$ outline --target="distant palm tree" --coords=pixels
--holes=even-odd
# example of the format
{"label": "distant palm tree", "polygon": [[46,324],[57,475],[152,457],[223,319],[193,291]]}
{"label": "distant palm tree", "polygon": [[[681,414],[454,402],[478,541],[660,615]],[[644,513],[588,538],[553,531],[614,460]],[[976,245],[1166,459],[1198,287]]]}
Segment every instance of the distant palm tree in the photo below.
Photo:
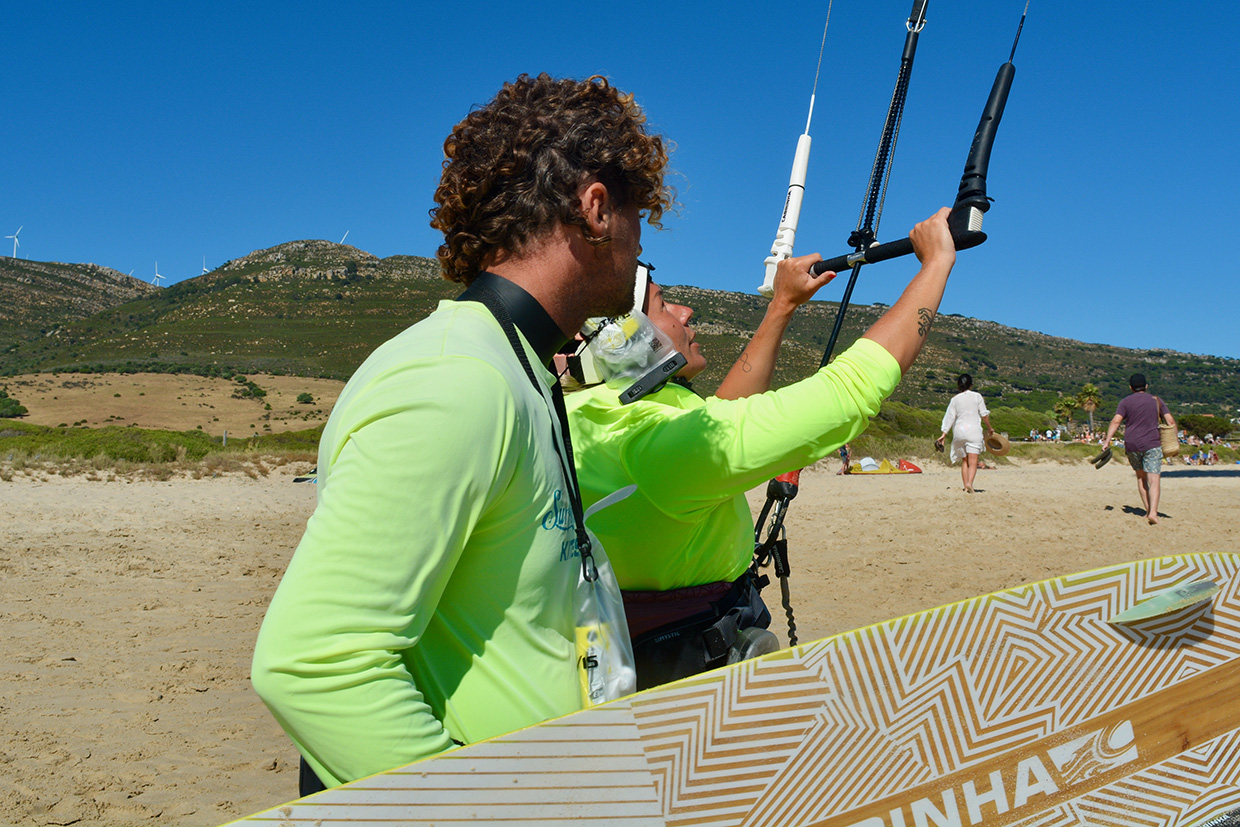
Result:
{"label": "distant palm tree", "polygon": [[1075,401],[1078,407],[1088,412],[1089,416],[1089,427],[1091,434],[1094,433],[1094,425],[1093,414],[1102,400],[1099,389],[1091,383],[1086,383],[1078,393]]}
{"label": "distant palm tree", "polygon": [[1070,425],[1074,411],[1079,407],[1075,399],[1071,398],[1063,398],[1055,403],[1053,410],[1056,420],[1061,422],[1066,425]]}

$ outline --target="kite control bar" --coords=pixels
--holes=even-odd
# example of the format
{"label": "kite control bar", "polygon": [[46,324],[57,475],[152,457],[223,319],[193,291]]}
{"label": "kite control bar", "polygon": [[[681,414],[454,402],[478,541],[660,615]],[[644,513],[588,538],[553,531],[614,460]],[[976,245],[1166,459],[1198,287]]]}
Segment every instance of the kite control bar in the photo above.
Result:
{"label": "kite control bar", "polygon": [[[1010,59],[999,68],[988,100],[976,130],[961,180],[956,200],[948,220],[949,227],[957,250],[968,249],[982,244],[988,237],[981,230],[983,215],[989,208],[991,202],[986,193],[986,179],[991,150],[1016,70]],[[914,250],[909,238],[881,244],[876,243],[858,251],[817,262],[811,269],[817,275],[827,271],[841,271],[862,264],[871,264],[910,254]]]}

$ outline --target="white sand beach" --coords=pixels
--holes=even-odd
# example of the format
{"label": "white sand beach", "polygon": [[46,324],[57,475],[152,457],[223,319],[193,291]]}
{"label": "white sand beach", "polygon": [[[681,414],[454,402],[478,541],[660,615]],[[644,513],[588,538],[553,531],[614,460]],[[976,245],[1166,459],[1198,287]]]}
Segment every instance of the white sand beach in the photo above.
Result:
{"label": "white sand beach", "polygon": [[[0,485],[5,514],[0,534],[1,608],[5,635],[0,682],[0,766],[0,825],[213,825],[296,798],[297,754],[248,685],[249,654],[265,608],[314,504],[314,486],[291,481],[309,465],[292,464],[260,473],[162,481],[101,481],[21,471]],[[963,494],[956,469],[931,468],[921,475],[837,476],[838,461],[805,473],[787,523],[793,573],[791,588],[799,639],[803,642],[971,596],[1102,565],[1159,555],[1240,549],[1240,467],[1172,469],[1164,478],[1161,526],[1150,527],[1138,512],[1133,472],[1120,460],[1098,471],[1088,464],[1018,464],[979,472],[976,495]],[[781,636],[787,631],[777,587],[765,592]]]}

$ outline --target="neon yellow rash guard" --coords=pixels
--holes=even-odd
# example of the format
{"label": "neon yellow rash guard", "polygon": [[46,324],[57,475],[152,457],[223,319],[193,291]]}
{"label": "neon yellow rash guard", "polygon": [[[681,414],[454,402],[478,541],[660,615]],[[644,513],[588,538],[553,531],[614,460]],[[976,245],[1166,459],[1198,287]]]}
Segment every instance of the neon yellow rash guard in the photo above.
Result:
{"label": "neon yellow rash guard", "polygon": [[898,363],[880,344],[864,338],[811,377],[784,388],[737,400],[705,399],[674,383],[632,404],[620,406],[615,389],[600,385],[568,395],[567,402],[580,487],[587,506],[619,488],[637,483],[635,494],[590,518],[590,527],[604,544],[621,588],[631,590],[663,590],[737,579],[748,567],[754,549],[753,522],[744,492],[773,477],[818,461],[862,432],[901,379]]}
{"label": "neon yellow rash guard", "polygon": [[567,505],[548,388],[553,380],[522,337],[528,357],[544,388],[537,393],[497,322],[481,304],[446,301],[427,318],[378,348],[349,381],[331,414],[319,447],[317,505],[265,617],[253,655],[252,678],[256,690],[322,780],[330,786],[396,767],[449,748],[454,740],[470,743],[581,709],[575,658],[573,594],[580,566],[571,512]]}

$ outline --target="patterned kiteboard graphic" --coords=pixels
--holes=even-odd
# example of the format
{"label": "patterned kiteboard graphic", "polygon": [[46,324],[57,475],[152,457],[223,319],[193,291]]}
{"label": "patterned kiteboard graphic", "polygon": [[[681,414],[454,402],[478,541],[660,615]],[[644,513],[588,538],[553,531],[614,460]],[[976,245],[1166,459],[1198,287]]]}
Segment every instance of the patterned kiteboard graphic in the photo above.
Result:
{"label": "patterned kiteboard graphic", "polygon": [[[987,825],[1196,827],[1240,805],[1240,555],[1200,554],[1136,562],[1032,584],[867,627],[673,684],[356,782],[252,817],[250,821],[273,823],[578,825],[584,817],[609,825],[772,827],[956,827]],[[1207,601],[1132,623],[1110,623],[1117,614],[1170,589],[1201,581],[1217,583],[1219,593]]]}

